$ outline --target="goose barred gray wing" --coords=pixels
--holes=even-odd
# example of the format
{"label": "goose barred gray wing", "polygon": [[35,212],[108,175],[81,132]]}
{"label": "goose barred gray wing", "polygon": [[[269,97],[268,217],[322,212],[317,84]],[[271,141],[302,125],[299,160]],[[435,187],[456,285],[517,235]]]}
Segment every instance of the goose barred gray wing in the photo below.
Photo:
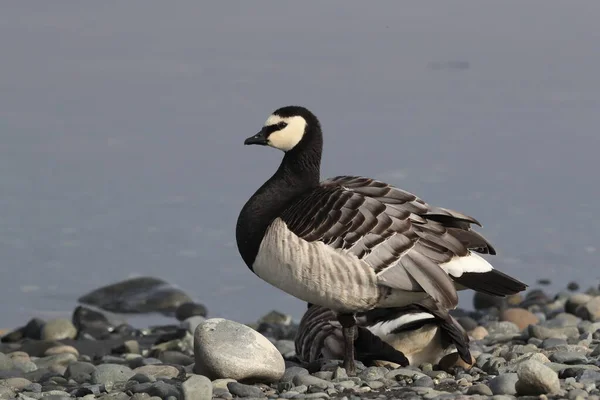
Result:
{"label": "goose barred gray wing", "polygon": [[[495,255],[494,247],[479,234],[470,229],[471,224],[479,224],[475,219],[454,211],[429,205],[415,195],[374,179],[351,176],[340,176],[323,181],[320,186],[306,194],[286,208],[281,217],[291,231],[308,242],[320,241],[331,247],[354,255],[372,267],[377,274],[378,284],[393,289],[410,290],[423,290],[447,308],[453,308],[457,301],[456,293],[448,274],[455,280],[478,263],[467,264],[465,272],[456,261],[471,254],[471,249]],[[478,257],[477,261],[490,271],[494,270],[483,258]],[[501,295],[514,292],[510,284],[507,290],[497,290]],[[476,284],[466,285],[477,290]],[[449,265],[449,269],[443,267]]]}
{"label": "goose barred gray wing", "polygon": [[[440,278],[439,285],[444,283],[434,266],[441,266],[459,285],[490,294],[502,296],[519,292],[525,289],[526,285],[494,269],[482,258],[475,255],[470,251],[492,255],[496,254],[494,247],[481,235],[470,228],[472,224],[481,225],[476,219],[458,212],[444,208],[431,206],[413,194],[380,181],[368,178],[351,176],[340,176],[323,181],[319,187],[303,197],[285,211],[282,217],[290,229],[307,241],[319,240],[332,247],[352,253],[372,266],[377,271],[380,285],[409,290],[416,282],[431,295],[429,284],[432,278]],[[475,256],[466,263],[460,260],[468,256]],[[437,290],[444,291],[443,286]]]}

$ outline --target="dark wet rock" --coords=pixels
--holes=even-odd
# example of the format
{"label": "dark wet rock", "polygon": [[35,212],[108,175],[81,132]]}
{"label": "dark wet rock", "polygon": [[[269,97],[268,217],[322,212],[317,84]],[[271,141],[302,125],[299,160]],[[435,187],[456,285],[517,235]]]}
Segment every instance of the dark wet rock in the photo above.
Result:
{"label": "dark wet rock", "polygon": [[219,318],[214,318],[207,320],[198,326],[194,335],[195,373],[207,376],[212,379],[221,378],[233,378],[237,380],[252,379],[267,382],[273,382],[279,380],[285,371],[285,364],[282,356],[272,343],[258,332],[242,324]]}
{"label": "dark wet rock", "polygon": [[551,300],[548,296],[543,290],[539,289],[535,289],[528,292],[524,300],[520,305],[521,308],[528,308],[532,306],[542,306],[547,304],[551,302]]}
{"label": "dark wet rock", "polygon": [[567,286],[567,289],[571,291],[575,291],[579,290],[580,287],[578,283],[576,282],[569,282]]}
{"label": "dark wet rock", "polygon": [[600,322],[600,296],[596,296],[584,304],[578,307],[576,311],[576,315],[583,319],[588,320],[594,322]]}
{"label": "dark wet rock", "polygon": [[234,395],[241,397],[249,397],[253,398],[264,397],[264,393],[257,387],[236,382],[231,382],[227,384],[228,391]]}
{"label": "dark wet rock", "polygon": [[208,400],[212,399],[213,389],[211,381],[207,377],[200,375],[191,375],[182,385],[183,396],[185,400]]}
{"label": "dark wet rock", "polygon": [[467,391],[467,395],[476,395],[491,396],[494,394],[493,393],[489,387],[484,384],[478,384],[471,386]]}
{"label": "dark wet rock", "polygon": [[566,364],[582,364],[587,362],[587,358],[585,354],[579,352],[569,351],[557,351],[550,355],[550,360],[554,362]]}
{"label": "dark wet rock", "polygon": [[475,292],[473,299],[473,305],[476,310],[485,310],[491,308],[501,308],[505,306],[506,302],[505,298],[494,296],[489,295],[479,292]]}
{"label": "dark wet rock", "polygon": [[68,365],[65,372],[64,376],[68,379],[72,379],[79,383],[89,382],[91,380],[91,376],[94,371],[96,371],[96,368],[93,364],[85,362],[77,361]]}
{"label": "dark wet rock", "polygon": [[146,393],[152,396],[156,396],[165,399],[172,396],[178,399],[182,398],[180,391],[173,385],[166,383],[162,381],[155,381],[157,382],[149,383],[137,384],[133,386],[130,390],[134,393]]}
{"label": "dark wet rock", "polygon": [[97,339],[107,338],[115,327],[103,313],[84,306],[77,306],[73,312],[72,319],[73,324],[80,334],[87,333]]}
{"label": "dark wet rock", "polygon": [[521,364],[517,372],[518,376],[518,380],[515,386],[518,394],[523,395],[534,395],[558,393],[560,390],[560,382],[557,373],[550,368],[536,361],[530,360]]}
{"label": "dark wet rock", "polygon": [[459,317],[457,320],[462,327],[467,331],[471,331],[477,327],[478,325],[477,321],[476,321],[472,318],[468,316],[462,316],[464,317]]}
{"label": "dark wet rock", "polygon": [[575,314],[578,307],[586,303],[592,299],[592,296],[584,293],[575,293],[569,297],[565,304],[565,311],[571,314]]}
{"label": "dark wet rock", "polygon": [[153,365],[162,364],[162,361],[159,359],[151,357],[143,358],[145,357],[138,357],[133,359],[128,362],[129,367],[133,369],[143,366],[148,365]]}
{"label": "dark wet rock", "polygon": [[159,360],[166,364],[173,364],[185,366],[192,364],[194,361],[193,357],[189,356],[178,351],[164,351],[159,354],[158,357]]}
{"label": "dark wet rock", "polygon": [[45,323],[42,328],[41,335],[41,340],[51,340],[74,339],[77,335],[77,330],[71,321],[67,319],[54,319]]}
{"label": "dark wet rock", "polygon": [[79,302],[86,304],[95,306],[108,311],[122,313],[146,313],[157,312],[169,315],[173,314],[179,306],[185,303],[192,302],[191,298],[181,290],[160,279],[151,277],[138,277],[129,279],[99,288],[79,298]]}
{"label": "dark wet rock", "polygon": [[156,379],[154,376],[150,376],[146,374],[137,372],[127,381],[134,381],[137,383],[151,383],[156,381]]}
{"label": "dark wet rock", "polygon": [[293,367],[286,368],[284,373],[280,379],[281,382],[292,382],[293,378],[297,375],[308,375],[309,373],[307,369],[300,367],[293,366]]}
{"label": "dark wet rock", "polygon": [[197,303],[193,302],[187,302],[182,304],[176,309],[175,314],[176,320],[183,321],[191,317],[197,316],[206,317],[207,315],[207,311],[206,307],[202,304]]}
{"label": "dark wet rock", "polygon": [[537,282],[538,284],[548,286],[546,285],[551,285],[551,280],[546,278],[541,278],[537,280]]}
{"label": "dark wet rock", "polygon": [[540,347],[547,349],[553,348],[559,346],[567,345],[567,339],[549,337],[551,338],[544,339]]}
{"label": "dark wet rock", "polygon": [[39,340],[41,337],[41,331],[46,321],[38,318],[32,318],[26,325],[11,332],[7,334],[2,337],[1,342],[6,343],[15,343],[20,341],[23,339],[30,339]]}

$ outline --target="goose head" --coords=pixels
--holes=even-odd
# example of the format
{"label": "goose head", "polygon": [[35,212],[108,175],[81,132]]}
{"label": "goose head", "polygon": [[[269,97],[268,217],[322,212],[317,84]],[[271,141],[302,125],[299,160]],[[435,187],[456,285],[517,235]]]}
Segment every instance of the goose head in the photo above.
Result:
{"label": "goose head", "polygon": [[280,150],[286,153],[294,149],[299,148],[303,144],[313,142],[315,138],[319,143],[321,140],[321,134],[320,123],[313,113],[301,106],[286,106],[276,110],[268,117],[261,130],[256,134],[248,138],[244,142],[245,145],[258,145],[269,146]]}

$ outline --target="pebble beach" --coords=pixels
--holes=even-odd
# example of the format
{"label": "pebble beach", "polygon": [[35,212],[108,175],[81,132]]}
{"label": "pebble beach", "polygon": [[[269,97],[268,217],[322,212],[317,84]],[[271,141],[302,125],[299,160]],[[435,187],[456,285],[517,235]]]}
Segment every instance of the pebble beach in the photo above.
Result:
{"label": "pebble beach", "polygon": [[[148,278],[144,283],[148,298],[156,298],[158,292],[170,301],[152,302],[126,290],[140,284],[136,279],[118,284],[122,292],[115,294],[113,285],[82,297],[88,304],[81,304],[74,311],[71,319],[31,320],[24,326],[3,331],[0,346],[0,399],[41,399],[52,400],[76,398],[93,399],[221,399],[244,398],[295,399],[402,399],[535,398],[600,399],[600,290],[596,287],[582,289],[574,282],[559,293],[547,293],[539,288],[504,299],[477,294],[473,299],[474,310],[456,309],[452,314],[469,334],[473,364],[469,365],[452,354],[443,358],[438,365],[424,364],[398,368],[366,366],[359,362],[357,376],[348,376],[338,360],[325,360],[307,365],[297,359],[293,342],[299,325],[289,315],[276,311],[266,312],[264,317],[254,322],[211,318],[209,306],[189,301],[185,295],[161,281]],[[172,317],[172,324],[141,329],[112,321],[108,311],[118,311],[119,305],[130,313],[153,310]]]}

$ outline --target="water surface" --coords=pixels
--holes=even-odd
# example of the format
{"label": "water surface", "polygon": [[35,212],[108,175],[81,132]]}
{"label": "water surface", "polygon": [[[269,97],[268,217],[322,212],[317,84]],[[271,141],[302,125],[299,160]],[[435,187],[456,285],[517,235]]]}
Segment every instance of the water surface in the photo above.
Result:
{"label": "water surface", "polygon": [[0,14],[0,180],[0,328],[24,323],[32,316],[69,315],[78,296],[94,288],[135,275],[150,275],[170,280],[207,305],[211,314],[249,322],[273,307],[300,317],[304,304],[263,283],[244,266],[234,244],[234,224],[242,204],[275,169],[282,154],[272,149],[243,147],[243,139],[257,131],[272,110],[286,104],[305,104],[321,118],[325,133],[324,177],[352,173],[382,179],[415,193],[429,202],[476,216],[484,225],[482,232],[500,252],[493,260],[495,266],[532,284],[540,277],[551,277],[556,289],[572,279],[587,285],[598,281],[600,226],[598,218],[600,126],[600,54],[600,2],[519,1],[387,2],[206,2],[112,1],[75,3],[59,0],[50,3],[6,2]]}

